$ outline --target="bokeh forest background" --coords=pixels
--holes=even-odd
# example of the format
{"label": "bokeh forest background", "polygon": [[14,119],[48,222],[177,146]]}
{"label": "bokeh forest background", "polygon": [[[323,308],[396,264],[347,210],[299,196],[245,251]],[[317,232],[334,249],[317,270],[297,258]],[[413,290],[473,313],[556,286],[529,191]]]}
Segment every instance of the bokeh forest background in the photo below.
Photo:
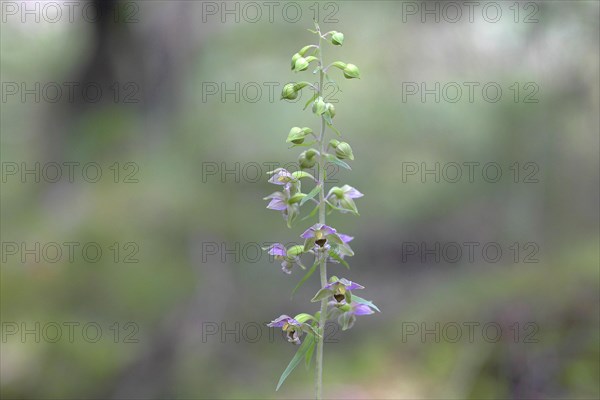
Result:
{"label": "bokeh forest background", "polygon": [[[313,79],[309,71],[300,78],[288,68],[292,54],[315,39],[309,31],[316,10],[324,31],[334,29],[346,33],[343,47],[325,46],[325,58],[359,65],[362,79],[349,81],[332,71],[341,91],[331,89],[337,112],[334,122],[356,153],[351,171],[337,169],[330,176],[332,184],[350,184],[366,194],[357,203],[361,216],[330,214],[330,223],[355,238],[349,272],[338,264],[329,271],[367,286],[360,296],[373,300],[383,312],[360,318],[352,330],[342,332],[331,325],[325,350],[325,396],[332,398],[478,398],[599,398],[599,3],[595,1],[516,3],[520,14],[515,23],[514,2],[498,2],[504,14],[496,24],[484,20],[478,7],[471,23],[466,14],[456,23],[409,13],[403,1],[296,2],[302,13],[295,23],[281,16],[285,3],[277,2],[271,22],[265,4],[258,22],[246,2],[226,2],[239,16],[223,14],[224,2],[209,2],[219,10],[212,14],[201,1],[96,2],[105,14],[90,23],[76,11],[73,23],[64,15],[58,23],[2,12],[1,41],[3,94],[1,120],[2,193],[1,342],[1,398],[304,398],[312,396],[313,373],[300,366],[277,393],[274,385],[296,349],[263,324],[280,315],[317,310],[309,300],[318,288],[316,274],[290,301],[290,294],[303,272],[284,275],[277,262],[255,252],[258,245],[275,241],[294,242],[312,221],[299,221],[291,231],[262,198],[275,188],[266,182],[267,163],[294,163],[299,151],[286,148],[285,139],[291,126],[316,126],[316,118],[302,104],[278,100],[282,84],[296,79]],[[11,94],[9,82],[35,87],[35,83],[96,83],[105,90],[100,102],[90,102],[77,89],[73,98],[54,102]],[[102,167],[102,180],[88,183],[76,167],[73,183],[64,175],[58,182],[7,173],[12,166],[32,168],[36,163],[93,162]],[[87,262],[76,249],[74,259],[14,255],[9,243],[29,245],[66,242],[99,243],[104,253],[98,262]],[[458,183],[449,168],[437,183],[434,175],[403,175],[409,165],[431,168],[468,162],[497,163],[504,173],[497,183],[484,179],[480,167],[469,183],[466,166]],[[464,91],[459,102],[433,96],[406,95],[406,83],[458,83]],[[437,251],[414,254],[413,243],[428,249],[457,242],[464,252],[459,258]],[[504,89],[497,103],[482,98],[481,87],[491,81]],[[496,263],[481,255],[485,243],[496,243],[504,252]],[[93,342],[80,331],[89,322],[103,328],[99,341]],[[478,82],[472,103],[463,82]],[[53,323],[62,326],[61,340],[51,341]],[[442,2],[411,2],[418,7],[441,8]],[[464,243],[479,242],[470,261]],[[71,341],[65,323],[76,323]],[[465,323],[476,323],[472,341]],[[461,327],[461,340],[453,341],[456,326]],[[498,326],[503,330],[498,340],[490,340]],[[516,81],[520,91],[516,102],[512,86]],[[42,338],[20,331],[37,329]],[[485,337],[482,326],[493,324]],[[124,262],[128,254],[138,263]]]}

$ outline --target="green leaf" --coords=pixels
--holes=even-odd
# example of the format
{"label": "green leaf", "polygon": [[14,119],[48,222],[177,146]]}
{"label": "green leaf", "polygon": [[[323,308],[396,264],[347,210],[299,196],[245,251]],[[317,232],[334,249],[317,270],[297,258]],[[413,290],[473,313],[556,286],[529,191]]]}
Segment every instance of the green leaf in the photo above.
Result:
{"label": "green leaf", "polygon": [[345,212],[349,212],[357,216],[361,216],[360,215],[357,211],[350,209],[340,208],[332,204],[328,201],[326,200],[327,205],[332,209],[345,213]]}
{"label": "green leaf", "polygon": [[292,225],[297,218],[299,214],[299,213],[296,209],[296,207],[292,207],[288,209],[290,210],[294,210],[288,213],[287,221],[287,224],[288,228],[292,229]]}
{"label": "green leaf", "polygon": [[316,244],[316,240],[313,236],[312,238],[308,238],[305,240],[304,247],[304,251],[307,252],[311,250],[315,245]]}
{"label": "green leaf", "polygon": [[293,297],[293,296],[298,289],[307,281],[314,272],[319,264],[319,263],[320,262],[316,261],[315,262],[305,275],[299,282],[293,290],[292,293],[291,297]]}
{"label": "green leaf", "polygon": [[320,337],[315,327],[307,323],[303,323],[301,329],[308,334],[311,334],[318,338],[319,337]]}
{"label": "green leaf", "polygon": [[342,256],[347,256],[351,257],[354,256],[354,253],[350,246],[348,244],[339,245],[337,249],[341,257]]}
{"label": "green leaf", "polygon": [[301,206],[309,200],[313,198],[320,192],[321,188],[321,186],[320,185],[316,185],[305,197],[304,196],[300,202],[300,206]]}
{"label": "green leaf", "polygon": [[356,320],[356,318],[353,314],[349,312],[345,312],[340,316],[338,317],[338,321],[342,326],[342,330],[344,331],[350,329],[354,324]]}
{"label": "green leaf", "polygon": [[291,174],[294,179],[310,178],[314,180],[316,180],[310,173],[303,171],[296,171]]}
{"label": "green leaf", "polygon": [[305,357],[305,365],[307,369],[309,369],[313,353],[314,353],[315,346],[316,342],[315,343],[314,339],[307,351]]}
{"label": "green leaf", "polygon": [[333,250],[332,249],[329,253],[330,257],[331,257],[342,264],[343,265],[348,269],[350,269],[350,267],[348,263],[343,259]]}
{"label": "green leaf", "polygon": [[329,289],[323,288],[319,290],[311,300],[311,302],[317,302],[324,299],[329,297],[333,295],[333,291]]}
{"label": "green leaf", "polygon": [[303,221],[310,218],[315,216],[317,213],[319,208],[318,204],[311,212],[311,213],[301,219],[301,221]]}
{"label": "green leaf", "polygon": [[314,317],[311,315],[307,313],[301,313],[294,316],[294,319],[298,321],[299,322],[303,323],[309,320],[314,320]]}
{"label": "green leaf", "polygon": [[309,147],[317,143],[317,141],[313,141],[311,142],[307,142],[300,144],[292,144],[292,146],[288,147],[290,149],[296,147]]}
{"label": "green leaf", "polygon": [[345,292],[345,299],[347,304],[351,304],[352,300],[352,294],[350,290],[349,290]]}
{"label": "green leaf", "polygon": [[356,215],[359,215],[355,202],[352,199],[348,198],[346,199],[342,199],[340,202],[344,209],[350,211]]}
{"label": "green leaf", "polygon": [[379,312],[381,312],[379,308],[373,303],[370,301],[364,299],[354,294],[352,295],[352,299],[354,302],[366,305]]}
{"label": "green leaf", "polygon": [[337,135],[341,137],[341,132],[339,132],[339,130],[335,128],[332,124],[328,123],[327,122],[327,126],[337,134]]}
{"label": "green leaf", "polygon": [[303,109],[304,111],[318,96],[318,92],[316,92],[306,103]]}
{"label": "green leaf", "polygon": [[338,317],[338,321],[342,326],[342,330],[344,331],[348,329],[349,329],[352,315],[353,314],[349,312],[345,312]]}
{"label": "green leaf", "polygon": [[288,199],[289,204],[292,204],[300,202],[305,196],[306,198],[306,194],[302,193],[296,193],[296,194],[289,198],[289,201]]}
{"label": "green leaf", "polygon": [[322,116],[325,120],[327,124],[327,125],[331,125],[333,123],[330,115],[326,113],[323,113]]}
{"label": "green leaf", "polygon": [[343,161],[338,159],[338,158],[331,154],[327,154],[326,157],[327,161],[342,167],[346,169],[351,170],[351,168],[348,164]]}
{"label": "green leaf", "polygon": [[304,341],[298,349],[296,353],[282,374],[277,385],[276,392],[281,386],[289,375],[296,367],[304,357],[310,347],[314,345],[314,339],[313,335],[308,335]]}

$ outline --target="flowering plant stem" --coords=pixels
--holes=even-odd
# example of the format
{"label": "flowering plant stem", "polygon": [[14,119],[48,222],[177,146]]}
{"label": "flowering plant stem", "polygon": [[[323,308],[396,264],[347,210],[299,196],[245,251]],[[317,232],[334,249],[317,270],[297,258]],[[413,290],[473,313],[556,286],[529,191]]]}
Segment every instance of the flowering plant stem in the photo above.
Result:
{"label": "flowering plant stem", "polygon": [[[317,338],[317,344],[315,382],[316,399],[322,399],[323,348],[323,344],[324,329],[327,317],[327,305],[328,301],[325,297],[321,302],[318,331],[320,338]],[[321,117],[321,130],[319,138],[320,155],[318,164],[319,176],[319,184],[322,186],[319,194],[319,223],[325,225],[326,221],[325,182],[325,139],[324,141],[326,122],[322,114]],[[322,67],[319,72],[319,82],[318,95],[323,97],[323,82],[324,78],[322,48],[321,44],[322,36],[319,31],[319,42],[318,46],[319,56],[319,65]],[[322,257],[320,264],[320,276],[321,288],[327,284],[327,266],[326,257]]]}
{"label": "flowering plant stem", "polygon": [[[314,262],[294,289],[292,295],[305,283],[319,267],[320,288],[311,300],[312,303],[320,303],[320,310],[313,314],[301,313],[293,317],[284,314],[272,321],[267,326],[281,328],[285,333],[287,341],[298,346],[296,353],[282,374],[276,387],[276,391],[304,358],[306,367],[310,368],[313,359],[315,364],[315,397],[322,400],[324,333],[328,319],[337,319],[343,331],[349,329],[354,325],[357,316],[370,315],[379,310],[373,303],[353,294],[352,291],[365,289],[362,285],[336,276],[328,277],[327,266],[341,265],[349,269],[349,263],[343,258],[354,256],[350,243],[354,237],[339,232],[334,228],[325,224],[327,214],[334,211],[358,215],[358,211],[354,200],[364,195],[350,185],[333,186],[326,193],[326,166],[331,163],[350,170],[350,166],[344,160],[355,160],[352,148],[347,142],[334,139],[327,142],[326,131],[328,127],[341,139],[342,133],[334,126],[333,119],[336,114],[335,106],[324,99],[324,80],[336,85],[329,75],[328,70],[332,66],[341,70],[346,79],[360,79],[360,71],[356,65],[336,60],[326,68],[323,59],[323,42],[328,41],[335,46],[342,46],[345,37],[341,32],[331,31],[323,34],[315,21],[315,30],[308,30],[318,36],[318,43],[305,46],[292,56],[291,69],[295,72],[307,71],[311,62],[318,64],[313,73],[320,76],[317,84],[304,81],[288,83],[283,88],[281,98],[287,100],[296,100],[304,87],[315,91],[306,104],[305,109],[312,103],[312,112],[320,118],[320,130],[318,134],[309,127],[293,126],[285,143],[291,143],[291,147],[316,147],[305,150],[298,157],[300,171],[291,172],[281,167],[271,172],[269,182],[281,189],[263,199],[269,200],[268,209],[279,211],[290,229],[301,212],[301,207],[310,201],[317,204],[309,215],[302,219],[313,218],[318,214],[318,222],[304,231],[301,236],[305,244],[287,247],[277,242],[264,250],[281,262],[283,272],[289,275],[298,267],[306,271],[300,256],[307,254],[314,254]],[[314,182],[314,187],[304,194],[301,180]],[[305,170],[314,167],[318,169],[315,177]],[[305,143],[306,139],[315,141]],[[315,347],[317,355],[313,358]]]}

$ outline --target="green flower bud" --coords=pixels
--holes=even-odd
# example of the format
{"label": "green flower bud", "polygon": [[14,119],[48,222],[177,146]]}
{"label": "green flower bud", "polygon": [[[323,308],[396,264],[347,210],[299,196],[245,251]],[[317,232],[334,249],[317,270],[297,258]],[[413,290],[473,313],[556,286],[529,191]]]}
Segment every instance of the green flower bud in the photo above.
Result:
{"label": "green flower bud", "polygon": [[296,61],[297,60],[300,58],[301,58],[301,54],[297,53],[293,55],[291,62],[291,69],[294,70]]}
{"label": "green flower bud", "polygon": [[290,197],[288,201],[289,204],[294,204],[299,202],[303,199],[302,198],[306,196],[306,194],[302,193],[296,193],[296,194]]}
{"label": "green flower bud", "polygon": [[300,56],[304,56],[309,49],[317,46],[313,45],[308,45],[306,46],[305,46],[298,52]]}
{"label": "green flower bud", "polygon": [[347,64],[341,61],[336,61],[332,63],[332,67],[333,66],[341,70],[344,70],[346,68]]}
{"label": "green flower bud", "polygon": [[316,163],[316,158],[313,156],[309,156],[309,151],[305,151],[300,154],[298,159],[299,165],[301,169],[305,169],[312,168]]}
{"label": "green flower bud", "polygon": [[347,158],[351,160],[354,160],[354,158],[352,150],[349,144],[345,142],[339,142],[335,148],[335,152],[338,159],[345,159]]}
{"label": "green flower bud", "polygon": [[340,46],[343,44],[344,36],[344,34],[340,32],[334,31],[333,32],[331,39],[332,44]]}
{"label": "green flower bud", "polygon": [[337,187],[332,187],[334,188],[331,188],[330,192],[336,196],[336,197],[341,199],[342,198],[344,197],[344,192],[341,188]]}
{"label": "green flower bud", "polygon": [[316,149],[312,149],[312,148],[305,152],[308,159],[312,159],[317,155],[319,155],[319,153]]}
{"label": "green flower bud", "polygon": [[344,76],[348,79],[356,78],[360,78],[360,73],[358,67],[353,64],[347,64],[343,71]]}
{"label": "green flower bud", "polygon": [[313,131],[309,128],[292,127],[290,131],[287,138],[286,142],[296,144],[301,144],[304,142],[306,135],[311,133]]}
{"label": "green flower bud", "polygon": [[322,97],[318,97],[313,104],[312,110],[313,112],[314,113],[318,115],[322,115],[327,109],[326,105]]}
{"label": "green flower bud", "polygon": [[329,145],[333,148],[335,149],[338,145],[341,142],[335,139],[331,139],[333,140],[330,140]]}
{"label": "green flower bud", "polygon": [[298,91],[297,91],[294,83],[288,83],[283,87],[281,97],[282,99],[293,100],[297,98],[298,96]]}
{"label": "green flower bud", "polygon": [[307,69],[309,65],[309,63],[305,58],[301,57],[299,57],[295,62],[294,69],[296,72],[303,71]]}
{"label": "green flower bud", "polygon": [[335,115],[335,107],[330,103],[326,103],[326,106],[327,112],[332,119]]}
{"label": "green flower bud", "polygon": [[303,81],[302,81],[294,84],[294,90],[298,91],[309,85],[310,85],[310,83]]}

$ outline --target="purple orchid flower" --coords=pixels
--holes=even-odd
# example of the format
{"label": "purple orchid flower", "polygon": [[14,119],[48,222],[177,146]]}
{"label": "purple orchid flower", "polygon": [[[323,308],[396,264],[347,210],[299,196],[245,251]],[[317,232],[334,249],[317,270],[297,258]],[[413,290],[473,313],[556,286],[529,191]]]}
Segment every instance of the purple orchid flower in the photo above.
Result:
{"label": "purple orchid flower", "polygon": [[337,232],[335,229],[326,225],[317,223],[311,227],[306,230],[301,236],[301,238],[307,239],[311,238],[315,238],[319,239],[327,235],[336,234]]}
{"label": "purple orchid flower", "polygon": [[275,259],[281,261],[282,271],[287,274],[291,274],[291,270],[293,266],[297,264],[303,269],[305,269],[304,265],[302,265],[299,255],[303,253],[303,246],[298,245],[290,247],[291,248],[287,249],[281,244],[279,243],[275,243],[267,249],[269,255],[273,255]]}
{"label": "purple orchid flower", "polygon": [[278,168],[273,171],[269,171],[274,175],[267,181],[273,184],[280,185],[287,185],[292,182],[295,182],[296,180],[290,172],[283,168]]}
{"label": "purple orchid flower", "polygon": [[327,242],[338,244],[344,244],[343,240],[340,237],[335,229],[329,226],[322,224],[317,223],[311,227],[306,230],[301,236],[301,238],[305,239],[305,250],[309,250],[317,244],[320,248],[324,248]]}
{"label": "purple orchid flower", "polygon": [[338,208],[340,212],[344,213],[349,212],[356,214],[358,214],[357,208],[355,203],[353,199],[363,197],[364,195],[356,189],[348,185],[345,185],[341,187],[332,187],[328,193],[327,197],[327,201],[332,205]]}
{"label": "purple orchid flower", "polygon": [[332,277],[331,282],[324,286],[323,290],[324,289],[331,291],[334,298],[338,305],[342,305],[346,304],[351,301],[351,290],[364,289],[362,285],[348,280],[344,278],[338,280],[337,277]]}
{"label": "purple orchid flower", "polygon": [[288,227],[291,227],[292,222],[298,217],[300,210],[298,203],[293,199],[290,193],[291,187],[285,186],[283,192],[275,192],[268,196],[263,199],[266,200],[270,200],[269,205],[268,203],[267,208],[272,210],[281,211],[284,219],[287,223]]}
{"label": "purple orchid flower", "polygon": [[300,346],[301,342],[300,337],[302,333],[302,324],[298,321],[286,315],[282,315],[267,325],[269,327],[281,327],[283,331],[287,332],[287,341]]}
{"label": "purple orchid flower", "polygon": [[281,192],[275,192],[270,195],[264,198],[264,200],[266,200],[270,199],[271,201],[270,202],[267,206],[267,208],[272,210],[281,211],[286,210],[288,206],[287,203],[287,198],[285,194]]}
{"label": "purple orchid flower", "polygon": [[330,257],[328,258],[328,262],[333,263],[340,263],[340,259],[343,262],[345,256],[353,256],[354,252],[348,243],[354,239],[354,237],[345,234],[339,233],[337,235],[339,236],[343,243],[337,246],[332,250],[334,254],[330,253]]}
{"label": "purple orchid flower", "polygon": [[287,251],[285,247],[282,244],[278,243],[273,243],[268,249],[268,254],[272,255],[276,257],[286,257],[287,255]]}
{"label": "purple orchid flower", "polygon": [[356,316],[369,315],[375,313],[367,304],[357,303],[354,302],[349,305],[344,305],[341,309],[337,309],[339,313],[338,319],[338,323],[342,326],[342,330],[346,330],[352,328],[356,320]]}

